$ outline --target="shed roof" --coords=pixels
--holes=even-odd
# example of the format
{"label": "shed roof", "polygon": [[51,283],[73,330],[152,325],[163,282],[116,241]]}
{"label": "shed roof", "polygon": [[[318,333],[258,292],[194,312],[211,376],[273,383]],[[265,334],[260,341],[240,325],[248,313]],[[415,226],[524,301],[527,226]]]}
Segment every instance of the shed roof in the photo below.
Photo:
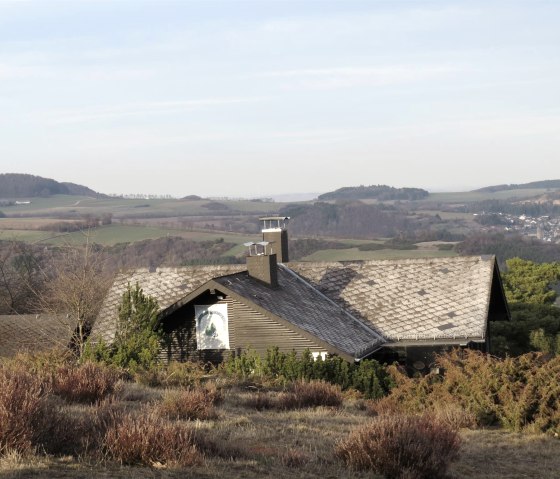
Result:
{"label": "shed roof", "polygon": [[39,352],[58,347],[65,348],[70,345],[77,323],[65,314],[32,314],[30,315],[0,315],[0,357],[12,357],[17,353],[23,351]]}

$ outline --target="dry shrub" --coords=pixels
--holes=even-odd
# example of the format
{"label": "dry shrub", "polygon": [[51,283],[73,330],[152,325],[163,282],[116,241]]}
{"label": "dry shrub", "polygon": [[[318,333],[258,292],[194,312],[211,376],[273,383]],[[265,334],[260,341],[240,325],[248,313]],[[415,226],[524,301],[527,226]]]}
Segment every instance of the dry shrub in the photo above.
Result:
{"label": "dry shrub", "polygon": [[173,361],[166,365],[162,364],[151,368],[148,370],[139,370],[134,373],[134,380],[138,383],[153,387],[193,387],[201,384],[208,374],[208,367],[204,364],[191,361],[181,362]]}
{"label": "dry shrub", "polygon": [[7,365],[11,365],[20,369],[24,369],[29,372],[35,375],[48,377],[55,373],[58,368],[68,365],[76,359],[75,355],[67,348],[55,348],[48,350],[35,353],[27,352],[20,352],[6,362]]}
{"label": "dry shrub", "polygon": [[106,397],[114,392],[117,383],[119,379],[119,374],[114,370],[108,367],[98,363],[88,362],[78,366],[63,366],[58,369],[52,379],[54,393],[71,402],[93,403],[102,400]]}
{"label": "dry shrub", "polygon": [[460,438],[456,430],[428,416],[416,416],[399,415],[395,416],[378,416],[369,423],[355,430],[336,446],[336,455],[345,461],[347,465],[357,470],[372,470],[390,479],[432,479],[445,477],[447,468],[452,461],[457,458],[460,445]]}
{"label": "dry shrub", "polygon": [[122,382],[119,387],[118,396],[122,401],[146,403],[150,402],[154,402],[161,399],[162,395],[162,391],[142,384],[131,382]]}
{"label": "dry shrub", "polygon": [[446,404],[440,406],[430,413],[438,421],[448,425],[454,429],[469,428],[475,428],[477,421],[475,415],[456,404]]}
{"label": "dry shrub", "polygon": [[312,381],[308,382],[298,381],[292,384],[289,391],[279,396],[277,404],[279,409],[297,409],[321,406],[340,407],[343,402],[343,397],[340,386],[322,381]]}
{"label": "dry shrub", "polygon": [[204,364],[191,361],[181,362],[174,361],[169,363],[165,369],[165,375],[162,380],[162,386],[167,387],[194,387],[192,386],[200,385],[207,373],[207,368]]}
{"label": "dry shrub", "polygon": [[271,398],[269,394],[258,391],[259,392],[250,395],[244,399],[243,404],[246,407],[260,411],[266,410],[273,409],[277,407],[277,403]]}
{"label": "dry shrub", "polygon": [[211,419],[217,416],[214,405],[222,400],[221,394],[215,386],[208,386],[182,390],[167,390],[164,394],[162,401],[157,407],[159,414],[170,419],[203,420]]}
{"label": "dry shrub", "polygon": [[109,427],[105,436],[105,443],[108,455],[123,464],[137,464],[160,467],[186,467],[202,464],[202,456],[195,444],[193,431],[183,423],[173,423],[158,416],[152,411],[145,410],[138,414],[125,414],[120,420]]}
{"label": "dry shrub", "polygon": [[48,385],[37,377],[22,369],[0,365],[0,454],[10,450],[16,452],[23,453],[31,451],[37,443],[38,438],[44,428],[48,418],[47,398],[48,394]]}
{"label": "dry shrub", "polygon": [[111,399],[107,399],[89,407],[80,406],[79,408],[66,405],[52,408],[50,416],[50,424],[44,430],[40,438],[43,449],[49,454],[62,455],[70,455],[78,457],[89,456],[101,459],[104,445],[105,434],[112,425],[119,421],[122,414]]}

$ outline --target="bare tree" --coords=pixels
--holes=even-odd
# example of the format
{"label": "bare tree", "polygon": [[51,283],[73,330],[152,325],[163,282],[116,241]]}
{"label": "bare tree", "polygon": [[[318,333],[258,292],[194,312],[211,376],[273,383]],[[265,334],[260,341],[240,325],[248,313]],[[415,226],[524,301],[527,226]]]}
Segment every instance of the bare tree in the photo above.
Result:
{"label": "bare tree", "polygon": [[36,296],[41,310],[47,312],[55,314],[65,313],[71,318],[76,327],[75,341],[80,355],[83,351],[84,343],[93,322],[101,307],[105,295],[112,279],[106,267],[107,257],[104,251],[97,245],[91,242],[88,233],[84,233],[86,241],[81,245],[65,244],[53,257],[48,270],[43,268],[44,277],[48,280],[42,290],[37,292]]}
{"label": "bare tree", "polygon": [[36,293],[42,291],[43,283],[43,276],[41,272],[41,266],[46,257],[38,254],[32,246],[15,240],[2,241],[0,245],[0,314],[24,314],[36,311]]}

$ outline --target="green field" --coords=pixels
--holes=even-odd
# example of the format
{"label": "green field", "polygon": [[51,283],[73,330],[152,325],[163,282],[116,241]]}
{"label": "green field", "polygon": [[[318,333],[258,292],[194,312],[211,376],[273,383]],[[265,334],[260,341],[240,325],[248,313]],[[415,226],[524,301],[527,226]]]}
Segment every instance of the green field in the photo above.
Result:
{"label": "green field", "polygon": [[0,240],[7,241],[12,241],[37,242],[55,235],[51,232],[34,230],[23,230],[13,229],[1,230],[0,228]]}
{"label": "green field", "polygon": [[[178,236],[195,241],[213,241],[222,238],[227,242],[231,242],[241,244],[248,241],[253,241],[259,237],[252,234],[252,236],[233,233],[218,232],[216,233],[210,232],[188,231],[175,229],[130,225],[115,225],[103,226],[82,232],[75,232],[64,234],[48,232],[25,231],[20,233],[26,233],[35,238],[42,238],[43,242],[52,244],[73,243],[82,243],[89,241],[104,245],[113,245],[119,243],[140,241],[150,239],[155,239],[170,236]],[[10,231],[4,231],[3,234],[9,235]]]}
{"label": "green field", "polygon": [[[31,204],[6,206],[1,209],[7,215],[42,216],[59,217],[65,215],[72,215],[78,217],[88,215],[100,215],[104,213],[112,213],[115,218],[124,217],[138,217],[197,216],[210,216],[217,213],[222,214],[269,214],[277,212],[286,203],[265,202],[245,200],[222,200],[216,201],[204,199],[200,200],[158,199],[128,199],[118,198],[98,199],[81,196],[57,195],[47,198],[30,198]],[[217,211],[203,206],[215,202],[225,205],[226,209]]]}

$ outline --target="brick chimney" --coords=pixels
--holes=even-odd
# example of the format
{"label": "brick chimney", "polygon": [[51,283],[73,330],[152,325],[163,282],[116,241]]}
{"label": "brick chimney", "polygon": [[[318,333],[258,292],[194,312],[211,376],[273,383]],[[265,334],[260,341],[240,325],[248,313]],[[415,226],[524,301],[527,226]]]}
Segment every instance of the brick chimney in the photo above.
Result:
{"label": "brick chimney", "polygon": [[271,243],[264,241],[257,243],[244,243],[249,249],[249,254],[247,257],[247,270],[249,275],[272,288],[278,287],[277,270],[277,255],[272,253],[271,252]]}
{"label": "brick chimney", "polygon": [[290,218],[282,216],[261,217],[262,227],[262,237],[264,242],[268,242],[272,244],[271,252],[277,255],[278,262],[284,263],[289,261],[288,244],[288,237],[287,226]]}

